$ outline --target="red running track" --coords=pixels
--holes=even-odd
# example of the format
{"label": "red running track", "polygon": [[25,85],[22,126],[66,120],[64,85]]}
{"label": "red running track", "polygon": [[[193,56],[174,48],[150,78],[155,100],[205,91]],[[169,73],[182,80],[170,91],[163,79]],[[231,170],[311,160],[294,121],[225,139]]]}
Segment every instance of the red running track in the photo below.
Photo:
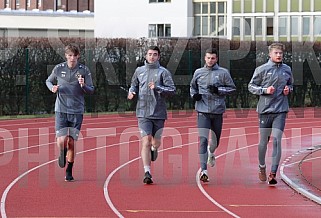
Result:
{"label": "red running track", "polygon": [[[158,159],[152,164],[153,185],[142,184],[143,174],[142,163],[140,157],[139,135],[136,118],[131,114],[85,116],[80,139],[77,144],[77,154],[74,169],[75,182],[64,182],[64,170],[58,167],[57,162],[58,150],[54,142],[54,118],[0,120],[0,167],[1,213],[2,217],[170,217],[196,217],[200,216],[215,217],[319,217],[321,212],[320,205],[304,196],[283,182],[278,174],[278,184],[273,187],[258,181],[257,157],[258,125],[257,113],[253,110],[232,110],[225,113],[221,143],[216,152],[216,166],[209,169],[210,183],[200,184],[198,177],[199,166],[198,159],[198,148],[195,112],[187,111],[174,112],[169,114]],[[281,162],[298,151],[321,144],[320,130],[321,122],[317,109],[309,108],[304,110],[299,108],[289,113],[283,138],[283,150]],[[314,181],[320,171],[314,171],[314,168],[306,167],[305,175],[313,175]],[[270,167],[271,145],[269,145],[266,164]]]}

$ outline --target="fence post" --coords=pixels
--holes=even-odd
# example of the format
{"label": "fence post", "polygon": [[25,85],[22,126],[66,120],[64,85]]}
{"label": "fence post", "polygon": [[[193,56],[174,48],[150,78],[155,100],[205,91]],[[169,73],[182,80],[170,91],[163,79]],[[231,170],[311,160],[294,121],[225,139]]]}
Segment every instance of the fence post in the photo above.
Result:
{"label": "fence post", "polygon": [[25,70],[26,80],[25,93],[26,91],[25,96],[25,113],[28,114],[29,114],[29,49],[27,48],[25,48]]}
{"label": "fence post", "polygon": [[[188,50],[188,61],[189,65],[188,66],[188,70],[190,77],[190,82],[193,76],[192,67],[193,63],[192,50]],[[190,96],[189,89],[189,85],[188,88],[188,92],[189,106],[190,110],[193,106],[192,104],[193,102]]]}

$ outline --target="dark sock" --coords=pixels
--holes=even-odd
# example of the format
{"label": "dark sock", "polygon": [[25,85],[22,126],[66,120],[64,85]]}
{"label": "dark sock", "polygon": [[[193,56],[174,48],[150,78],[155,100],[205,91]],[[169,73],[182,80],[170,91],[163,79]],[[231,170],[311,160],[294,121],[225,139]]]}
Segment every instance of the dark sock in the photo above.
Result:
{"label": "dark sock", "polygon": [[72,170],[74,162],[69,162],[68,160],[67,169],[66,167],[66,172],[72,172]]}

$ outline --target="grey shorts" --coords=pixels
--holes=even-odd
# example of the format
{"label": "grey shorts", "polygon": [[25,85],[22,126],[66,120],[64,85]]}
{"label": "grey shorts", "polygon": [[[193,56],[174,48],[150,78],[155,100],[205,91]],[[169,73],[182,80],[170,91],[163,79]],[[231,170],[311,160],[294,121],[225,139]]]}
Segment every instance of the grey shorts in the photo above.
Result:
{"label": "grey shorts", "polygon": [[161,119],[152,119],[142,118],[138,118],[138,126],[140,130],[141,137],[149,135],[151,135],[155,138],[160,139],[162,135],[164,126],[165,120]]}
{"label": "grey shorts", "polygon": [[81,127],[83,119],[83,114],[71,114],[56,112],[55,115],[55,123],[56,137],[67,136],[71,136],[74,140],[78,140],[79,134]]}

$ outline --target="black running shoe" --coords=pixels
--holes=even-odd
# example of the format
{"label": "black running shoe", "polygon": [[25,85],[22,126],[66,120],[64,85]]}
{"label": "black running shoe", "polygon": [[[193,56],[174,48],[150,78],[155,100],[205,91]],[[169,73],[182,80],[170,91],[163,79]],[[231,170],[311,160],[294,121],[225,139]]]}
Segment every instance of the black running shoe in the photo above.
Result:
{"label": "black running shoe", "polygon": [[72,172],[66,171],[65,181],[70,182],[74,181],[74,179],[72,175]]}
{"label": "black running shoe", "polygon": [[270,173],[268,179],[268,184],[271,185],[276,185],[277,184],[276,175],[275,173]]}
{"label": "black running shoe", "polygon": [[155,161],[157,159],[158,155],[158,150],[156,149],[153,151],[151,148],[151,161]]}
{"label": "black running shoe", "polygon": [[64,150],[60,150],[60,154],[58,160],[58,165],[62,168],[64,168],[66,164],[66,160],[67,148],[62,149]]}
{"label": "black running shoe", "polygon": [[146,173],[145,171],[144,180],[143,178],[143,183],[148,184],[152,184],[153,183],[151,174],[147,171]]}

